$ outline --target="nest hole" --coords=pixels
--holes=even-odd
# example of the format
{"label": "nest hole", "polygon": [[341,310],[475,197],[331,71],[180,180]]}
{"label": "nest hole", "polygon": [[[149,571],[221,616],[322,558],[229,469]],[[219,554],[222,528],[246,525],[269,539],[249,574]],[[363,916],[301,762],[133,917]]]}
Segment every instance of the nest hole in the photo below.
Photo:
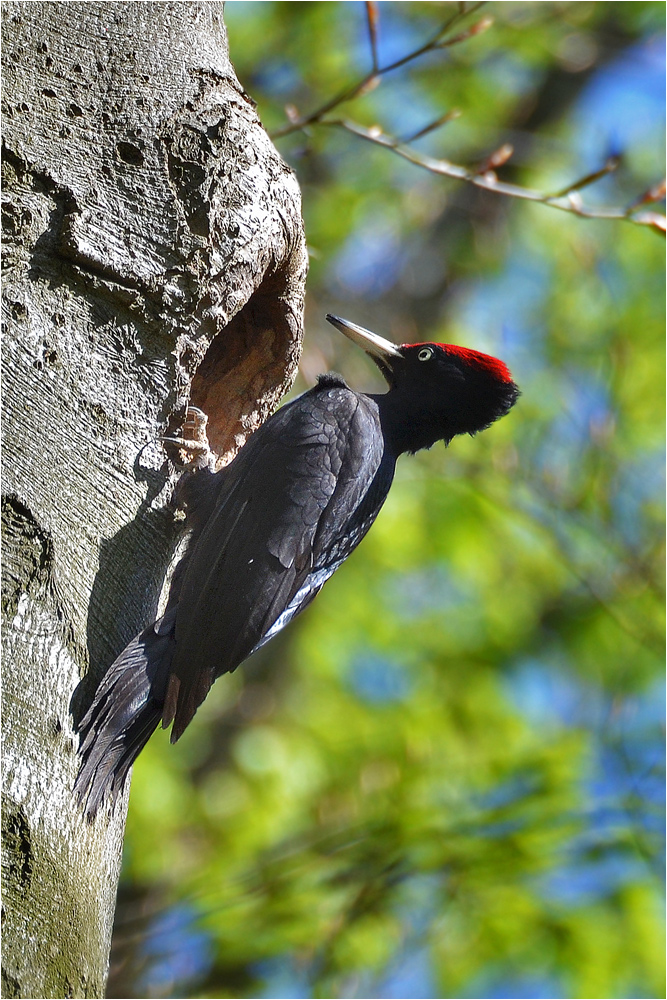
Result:
{"label": "nest hole", "polygon": [[208,437],[210,446],[216,457],[216,467],[221,467],[231,460],[250,435],[270,414],[294,381],[300,356],[302,328],[300,318],[290,306],[287,276],[279,271],[266,276],[245,305],[214,338],[192,379],[190,402],[208,414]]}

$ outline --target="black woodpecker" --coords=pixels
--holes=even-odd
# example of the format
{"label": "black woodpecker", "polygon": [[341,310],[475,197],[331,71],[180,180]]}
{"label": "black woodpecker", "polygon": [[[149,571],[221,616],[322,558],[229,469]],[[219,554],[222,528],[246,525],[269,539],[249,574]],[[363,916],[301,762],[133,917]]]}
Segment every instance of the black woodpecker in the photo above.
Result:
{"label": "black woodpecker", "polygon": [[398,346],[345,320],[329,315],[326,319],[371,356],[388,382],[389,392],[368,395],[354,391],[337,375],[320,376],[317,385],[273,414],[226,467],[214,474],[206,468],[183,476],[191,536],[188,549],[175,571],[164,616],[136,636],[109,668],[81,725],[81,764],[74,791],[92,819],[106,795],[114,802],[136,757],[160,722],[165,728],[172,724],[171,742],[179,739],[218,676],[234,670],[304,609],[366,534],[388,495],[398,456],[483,430],[510,410],[520,393],[504,363],[477,351],[446,344],[424,343]]}

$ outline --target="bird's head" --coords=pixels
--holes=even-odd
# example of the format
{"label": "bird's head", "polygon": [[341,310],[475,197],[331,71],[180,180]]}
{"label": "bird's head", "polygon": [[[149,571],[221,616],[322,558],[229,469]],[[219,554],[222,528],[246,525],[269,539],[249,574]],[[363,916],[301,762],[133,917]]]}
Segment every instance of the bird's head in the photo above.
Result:
{"label": "bird's head", "polygon": [[371,332],[336,316],[327,315],[328,321],[367,352],[382,372],[390,387],[385,406],[400,450],[415,451],[441,440],[448,442],[456,435],[467,433],[472,435],[486,428],[509,411],[519,397],[519,390],[504,362],[486,354],[454,345],[431,343],[406,344],[398,346]]}

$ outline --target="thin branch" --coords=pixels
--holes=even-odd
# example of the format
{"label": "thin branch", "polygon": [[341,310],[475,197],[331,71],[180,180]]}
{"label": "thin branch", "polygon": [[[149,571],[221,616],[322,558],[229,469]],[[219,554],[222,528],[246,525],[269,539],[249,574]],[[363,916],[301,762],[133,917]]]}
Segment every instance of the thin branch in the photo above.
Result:
{"label": "thin branch", "polygon": [[[667,226],[665,216],[655,212],[637,212],[638,202],[633,202],[629,207],[609,208],[585,206],[577,190],[608,174],[613,167],[608,166],[609,162],[600,170],[568,185],[562,192],[551,194],[499,180],[492,169],[472,170],[443,159],[436,159],[418,152],[408,145],[383,132],[379,126],[366,127],[349,119],[335,118],[321,118],[318,124],[340,128],[360,138],[388,149],[400,157],[432,173],[463,181],[493,193],[538,203],[585,218],[625,220],[665,233]],[[500,158],[508,152],[509,147],[502,147],[493,155]],[[644,195],[639,204],[651,199]]]}
{"label": "thin branch", "polygon": [[560,191],[552,195],[553,198],[562,198],[574,191],[580,190],[616,170],[621,161],[621,156],[615,155],[608,158],[603,167],[596,171],[587,175],[579,180],[569,185]]}
{"label": "thin branch", "polygon": [[584,205],[579,192],[617,169],[621,157],[611,155],[601,168],[571,183],[557,192],[551,194],[498,180],[495,170],[506,163],[514,152],[510,144],[502,145],[474,169],[457,165],[445,159],[435,159],[413,149],[409,144],[459,116],[460,111],[452,110],[403,140],[387,134],[377,125],[368,128],[347,118],[329,117],[330,113],[343,104],[362,96],[378,85],[384,75],[414,61],[429,52],[456,45],[485,31],[492,23],[492,18],[484,17],[456,35],[447,34],[459,21],[482,8],[484,0],[468,6],[460,2],[458,11],[451,16],[425,44],[384,67],[379,66],[377,42],[378,12],[376,3],[368,0],[366,8],[372,67],[370,72],[311,113],[301,116],[293,104],[286,107],[288,123],[270,134],[274,140],[316,124],[337,127],[365,140],[389,149],[398,156],[434,174],[450,177],[497,194],[538,203],[585,218],[629,221],[665,233],[667,229],[665,215],[651,211],[637,211],[641,206],[663,199],[665,195],[665,182],[656,185],[624,208],[600,208]]}
{"label": "thin branch", "polygon": [[379,70],[377,41],[378,29],[378,13],[377,4],[371,0],[366,0],[365,4],[371,51],[372,65],[372,72],[373,76],[377,75]]}
{"label": "thin branch", "polygon": [[324,116],[342,104],[350,101],[374,88],[383,76],[419,58],[427,52],[457,44],[485,30],[491,25],[491,19],[485,18],[457,36],[446,38],[447,32],[457,23],[482,7],[486,0],[481,0],[468,7],[464,3],[438,30],[431,40],[418,48],[384,67],[377,67],[376,36],[373,36],[377,26],[376,19],[372,25],[369,7],[374,5],[366,4],[371,41],[373,69],[361,79],[347,87],[320,107],[309,114],[293,118],[285,125],[269,133],[272,139],[280,138],[300,130],[309,125],[321,122]]}
{"label": "thin branch", "polygon": [[413,134],[401,140],[401,144],[404,145],[424,136],[441,127],[449,122],[458,118],[461,114],[460,110],[456,109],[452,110],[441,116],[426,126],[422,128]]}
{"label": "thin branch", "polygon": [[634,208],[646,204],[661,201],[665,199],[667,187],[667,180],[663,179],[641,195],[633,202],[631,207]]}

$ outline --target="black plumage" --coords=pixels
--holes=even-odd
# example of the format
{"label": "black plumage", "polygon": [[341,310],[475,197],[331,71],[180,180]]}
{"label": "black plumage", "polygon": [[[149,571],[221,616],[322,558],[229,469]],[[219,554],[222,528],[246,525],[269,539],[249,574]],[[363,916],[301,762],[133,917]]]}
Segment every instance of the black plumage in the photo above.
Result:
{"label": "black plumage", "polygon": [[182,486],[192,533],[187,552],[174,573],[165,614],[136,637],[109,668],[80,727],[82,762],[74,790],[92,817],[108,792],[114,801],[136,756],[158,724],[172,725],[171,742],[178,740],[217,677],[237,667],[304,609],[366,534],[388,494],[398,456],[465,433],[475,434],[509,411],[519,392],[503,362],[453,345],[424,344],[396,346],[344,320],[329,316],[329,321],[370,353],[390,385],[387,394],[369,395],[352,391],[338,375],[321,376],[316,386],[275,413],[251,438],[231,464],[215,474],[205,469],[185,475]]}

